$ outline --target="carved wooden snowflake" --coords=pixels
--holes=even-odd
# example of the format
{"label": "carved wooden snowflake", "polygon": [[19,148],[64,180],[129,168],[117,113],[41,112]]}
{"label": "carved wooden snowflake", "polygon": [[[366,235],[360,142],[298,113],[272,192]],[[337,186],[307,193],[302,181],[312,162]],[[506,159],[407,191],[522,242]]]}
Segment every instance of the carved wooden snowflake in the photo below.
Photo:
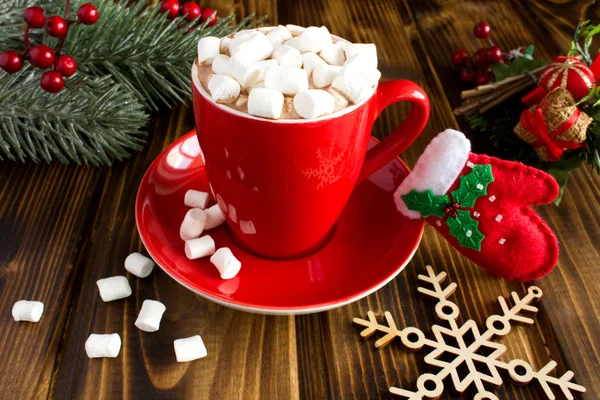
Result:
{"label": "carved wooden snowflake", "polygon": [[[502,315],[491,315],[486,319],[486,331],[480,332],[475,321],[469,320],[460,326],[457,321],[459,310],[456,304],[448,300],[458,286],[452,282],[443,289],[441,284],[447,276],[445,272],[436,275],[431,266],[427,266],[428,275],[419,275],[418,280],[431,284],[433,288],[418,287],[418,292],[438,300],[435,311],[439,319],[446,322],[448,326],[432,325],[433,339],[428,339],[420,329],[413,327],[398,329],[391,314],[386,311],[384,315],[386,324],[380,324],[371,310],[367,314],[368,319],[354,318],[353,323],[366,328],[359,333],[364,339],[378,331],[385,334],[375,342],[375,347],[380,348],[399,338],[403,346],[409,351],[420,351],[424,346],[432,349],[425,357],[425,363],[437,368],[437,373],[426,373],[417,378],[417,391],[411,391],[395,387],[390,387],[390,392],[410,400],[435,399],[442,395],[444,388],[444,379],[449,376],[455,390],[462,393],[471,386],[475,386],[477,393],[473,400],[498,400],[497,396],[486,389],[486,385],[499,386],[504,383],[498,370],[505,370],[516,384],[522,385],[537,379],[548,399],[555,399],[550,385],[554,385],[562,391],[567,399],[573,399],[572,391],[584,393],[586,389],[582,386],[571,382],[574,372],[568,371],[560,377],[555,377],[548,374],[558,365],[555,361],[551,361],[538,371],[534,371],[531,365],[525,361],[518,359],[505,362],[499,359],[506,351],[506,346],[492,341],[495,336],[504,336],[509,333],[514,322],[533,324],[533,319],[522,315],[522,311],[534,313],[539,309],[531,305],[542,297],[542,290],[534,286],[528,288],[527,296],[521,298],[514,292],[510,293],[514,304],[511,309],[503,297],[498,298],[502,311]],[[459,369],[468,371],[466,375],[459,373]]]}

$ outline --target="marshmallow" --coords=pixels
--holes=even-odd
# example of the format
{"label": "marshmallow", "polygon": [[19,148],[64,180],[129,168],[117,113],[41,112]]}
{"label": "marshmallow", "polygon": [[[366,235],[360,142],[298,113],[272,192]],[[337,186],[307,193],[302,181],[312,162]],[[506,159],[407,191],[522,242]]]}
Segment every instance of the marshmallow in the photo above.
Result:
{"label": "marshmallow", "polygon": [[198,238],[204,230],[207,223],[208,217],[207,213],[203,210],[199,208],[191,208],[186,214],[180,228],[180,236],[182,240],[186,241],[194,238]]}
{"label": "marshmallow", "polygon": [[132,291],[130,286],[125,276],[115,276],[107,278],[101,279],[96,282],[101,297],[104,302],[108,302],[116,300],[125,298],[131,295]]}
{"label": "marshmallow", "polygon": [[331,94],[323,90],[313,89],[315,90],[309,90],[298,93],[294,98],[294,107],[296,111],[301,117],[306,119],[315,118],[332,113],[335,107],[335,100]]}
{"label": "marshmallow", "polygon": [[373,44],[352,44],[345,47],[346,60],[352,60],[353,58],[357,58],[359,62],[363,65],[365,69],[376,69],[378,65],[376,46]]}
{"label": "marshmallow", "polygon": [[210,259],[210,261],[218,270],[220,274],[221,279],[230,279],[235,277],[239,271],[241,267],[241,262],[234,256],[229,248],[224,247],[219,249],[214,253]]}
{"label": "marshmallow", "polygon": [[154,332],[159,330],[161,320],[166,308],[164,304],[158,301],[152,300],[144,300],[142,307],[135,322],[135,326],[141,330],[147,332]]}
{"label": "marshmallow", "polygon": [[276,47],[273,53],[273,59],[277,61],[281,66],[300,67],[302,66],[302,56],[300,52],[296,49],[290,46],[284,44]]}
{"label": "marshmallow", "polygon": [[323,88],[330,85],[333,81],[342,68],[341,66],[325,65],[320,65],[315,67],[312,74],[312,78],[314,86],[318,88]]}
{"label": "marshmallow", "polygon": [[338,110],[347,107],[349,103],[348,99],[341,94],[341,93],[334,89],[330,87],[327,90],[334,98],[336,105]]}
{"label": "marshmallow", "polygon": [[290,32],[293,37],[298,36],[303,33],[306,29],[307,28],[296,25],[290,24],[288,24],[284,27]]}
{"label": "marshmallow", "polygon": [[200,191],[192,190],[188,190],[185,195],[184,200],[184,204],[189,207],[205,209],[207,207],[209,199],[209,193]]}
{"label": "marshmallow", "polygon": [[238,40],[238,42],[244,41],[251,37],[259,32],[255,30],[243,30],[236,32],[233,36],[234,39]]}
{"label": "marshmallow", "polygon": [[369,82],[370,86],[375,86],[378,82],[381,77],[381,72],[376,69],[367,67],[362,61],[360,57],[354,57],[346,62],[344,65],[344,68],[351,68],[356,70]]}
{"label": "marshmallow", "polygon": [[112,358],[116,358],[120,352],[121,344],[121,337],[116,333],[112,334],[91,334],[85,342],[85,349],[86,353],[89,358],[102,358],[107,357]]}
{"label": "marshmallow", "polygon": [[209,36],[203,38],[199,40],[197,47],[198,57],[198,61],[203,64],[211,65],[214,59],[220,52],[220,47],[221,39],[215,37]]}
{"label": "marshmallow", "polygon": [[239,83],[234,79],[228,76],[219,74],[214,74],[210,79],[208,84],[208,88],[212,98],[215,102],[220,103],[228,103],[233,101],[239,96],[241,88]]}
{"label": "marshmallow", "polygon": [[256,234],[256,230],[254,225],[252,221],[248,221],[240,220],[240,228],[242,232],[242,233],[250,235]]}
{"label": "marshmallow", "polygon": [[369,97],[373,92],[370,84],[359,72],[352,68],[343,67],[332,83],[332,87],[345,95],[352,103],[356,104]]}
{"label": "marshmallow", "polygon": [[319,52],[332,43],[331,35],[325,26],[320,27],[311,27],[307,28],[298,36],[286,42],[286,44],[297,49],[302,53],[311,52]]}
{"label": "marshmallow", "polygon": [[187,258],[191,260],[209,256],[215,253],[215,243],[211,236],[205,235],[203,237],[186,241],[185,246],[185,253]]}
{"label": "marshmallow", "polygon": [[292,35],[288,29],[281,25],[269,31],[266,36],[270,41],[274,48],[286,41],[291,39]]}
{"label": "marshmallow", "polygon": [[250,93],[253,89],[258,88],[265,88],[264,80],[260,82],[256,83],[253,85],[248,89],[248,93]]}
{"label": "marshmallow", "polygon": [[202,339],[199,335],[196,335],[191,337],[179,339],[174,340],[174,348],[177,362],[186,362],[198,359],[207,356],[207,351]]}
{"label": "marshmallow", "polygon": [[248,102],[248,113],[251,115],[273,119],[278,119],[281,115],[284,98],[283,94],[279,91],[267,88],[255,88],[250,91]]}
{"label": "marshmallow", "polygon": [[150,275],[154,267],[154,262],[149,258],[139,253],[135,252],[129,255],[125,260],[124,265],[126,270],[136,276],[140,278],[145,278]]}
{"label": "marshmallow", "polygon": [[225,217],[221,209],[218,204],[209,208],[205,211],[207,216],[205,228],[207,230],[212,229],[220,225],[225,221]]}
{"label": "marshmallow", "polygon": [[237,37],[232,43],[231,41],[229,47],[232,58],[235,58],[246,61],[257,61],[264,60],[270,57],[273,51],[273,46],[268,38],[263,34],[259,32],[254,32],[256,33],[242,41],[237,42]]}
{"label": "marshmallow", "polygon": [[257,82],[260,75],[260,70],[256,63],[249,63],[240,59],[236,58],[230,58],[228,64],[228,70],[230,75],[236,80],[245,88],[249,87],[256,82]]}
{"label": "marshmallow", "polygon": [[229,70],[228,66],[230,57],[226,56],[226,55],[221,54],[214,57],[212,64],[212,69],[215,74],[229,75]]}
{"label": "marshmallow", "polygon": [[309,77],[314,68],[320,65],[328,65],[321,57],[319,57],[316,53],[312,52],[309,52],[302,54],[302,60],[303,68]]}
{"label": "marshmallow", "polygon": [[295,67],[271,67],[266,72],[264,80],[266,88],[277,90],[285,95],[294,95],[303,90],[307,90],[309,86],[308,81],[308,77],[303,69]]}
{"label": "marshmallow", "polygon": [[343,47],[338,43],[333,44],[333,43],[327,46],[320,51],[319,56],[329,64],[336,66],[342,66],[346,60],[345,53]]}
{"label": "marshmallow", "polygon": [[278,61],[273,59],[269,59],[271,60],[267,60],[256,62],[256,66],[257,66],[260,72],[256,82],[260,82],[264,81],[264,76],[267,68],[271,67],[278,66]]}
{"label": "marshmallow", "polygon": [[13,306],[12,311],[12,315],[15,321],[39,322],[43,313],[44,309],[44,304],[38,301],[18,300]]}
{"label": "marshmallow", "polygon": [[227,37],[223,37],[220,42],[220,47],[219,49],[221,54],[225,54],[229,55],[229,43],[234,39]]}

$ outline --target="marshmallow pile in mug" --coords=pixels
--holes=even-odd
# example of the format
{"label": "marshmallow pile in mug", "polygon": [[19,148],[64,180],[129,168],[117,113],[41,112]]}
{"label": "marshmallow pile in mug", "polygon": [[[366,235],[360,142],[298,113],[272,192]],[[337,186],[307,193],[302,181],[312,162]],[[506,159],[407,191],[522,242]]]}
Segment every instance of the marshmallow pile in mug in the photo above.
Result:
{"label": "marshmallow pile in mug", "polygon": [[202,38],[198,44],[199,79],[214,101],[255,116],[273,119],[315,118],[329,114],[362,101],[370,96],[381,76],[377,68],[377,52],[374,44],[353,44],[333,38],[326,27],[311,27],[305,28],[293,25],[282,26],[241,31],[224,38],[208,37]]}

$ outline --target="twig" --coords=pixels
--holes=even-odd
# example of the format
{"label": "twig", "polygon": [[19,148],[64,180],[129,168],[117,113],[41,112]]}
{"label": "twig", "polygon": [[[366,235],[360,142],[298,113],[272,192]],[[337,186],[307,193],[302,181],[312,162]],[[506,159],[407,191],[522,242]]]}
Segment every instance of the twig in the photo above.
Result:
{"label": "twig", "polygon": [[493,101],[480,108],[478,111],[481,115],[482,114],[504,101],[509,98],[523,90],[529,86],[535,83],[532,81],[527,81],[519,86],[511,90],[500,96]]}

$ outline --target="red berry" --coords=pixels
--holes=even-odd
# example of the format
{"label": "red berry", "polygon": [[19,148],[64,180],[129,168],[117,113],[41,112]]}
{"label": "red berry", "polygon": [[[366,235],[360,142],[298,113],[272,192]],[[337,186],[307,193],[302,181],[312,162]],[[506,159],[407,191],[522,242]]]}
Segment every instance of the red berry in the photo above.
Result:
{"label": "red berry", "polygon": [[463,49],[459,49],[459,50],[454,51],[452,55],[452,60],[453,64],[457,66],[461,66],[466,64],[468,60],[468,53],[467,51]]}
{"label": "red berry", "polygon": [[476,72],[470,69],[466,68],[462,70],[460,76],[462,81],[469,82],[471,81],[475,78]]}
{"label": "red berry", "polygon": [[23,64],[23,60],[21,54],[16,51],[12,50],[8,50],[0,54],[0,67],[8,73],[13,73],[17,72],[21,69]]}
{"label": "red berry", "polygon": [[44,14],[44,8],[37,6],[33,6],[26,9],[24,13],[24,19],[27,24],[32,28],[40,28],[44,26],[45,19]]}
{"label": "red berry", "polygon": [[64,80],[61,74],[55,71],[46,71],[42,76],[40,82],[42,89],[50,93],[56,93],[62,90],[64,86]]}
{"label": "red berry", "polygon": [[490,64],[488,64],[479,68],[478,71],[480,73],[486,73],[493,74],[493,70]]}
{"label": "red berry", "polygon": [[202,12],[200,6],[197,4],[191,1],[184,3],[181,10],[181,14],[185,16],[185,20],[189,22],[190,22],[196,19],[200,16]]}
{"label": "red berry", "polygon": [[55,70],[65,77],[70,77],[75,73],[77,69],[77,65],[75,61],[72,57],[65,55],[60,55],[57,59],[55,65]]}
{"label": "red berry", "polygon": [[68,28],[66,21],[62,18],[58,16],[52,16],[47,18],[45,22],[45,28],[48,34],[53,37],[60,37],[64,36],[67,32]]}
{"label": "red berry", "polygon": [[45,45],[36,45],[30,49],[29,55],[29,59],[32,65],[39,68],[44,69],[50,67],[54,63],[55,55],[52,49]]}
{"label": "red berry", "polygon": [[473,32],[474,36],[480,39],[484,39],[488,37],[490,33],[491,29],[490,24],[484,21],[481,21],[474,27]]}
{"label": "red berry", "polygon": [[487,84],[488,83],[492,81],[493,75],[490,73],[486,71],[482,71],[477,74],[476,79],[476,83],[478,86]]}
{"label": "red berry", "polygon": [[211,15],[216,12],[214,10],[209,8],[205,8],[202,12],[201,17],[201,21],[203,22],[207,20],[209,20],[208,24],[206,25],[210,27],[216,24],[217,20],[217,15],[215,14],[211,19]]}
{"label": "red berry", "polygon": [[488,61],[488,62],[495,63],[501,63],[503,62],[502,53],[501,49],[497,46],[493,46],[487,50],[486,57]]}
{"label": "red berry", "polygon": [[97,8],[93,4],[87,3],[80,6],[77,12],[78,18],[80,22],[87,25],[91,25],[95,23],[99,18],[99,14]]}
{"label": "red berry", "polygon": [[164,13],[164,12],[168,12],[167,18],[172,19],[174,18],[179,14],[180,4],[178,0],[163,0],[160,7],[160,11]]}
{"label": "red berry", "polygon": [[487,52],[485,48],[479,48],[475,53],[472,59],[472,64],[477,67],[480,67],[485,65],[487,61],[486,52]]}

